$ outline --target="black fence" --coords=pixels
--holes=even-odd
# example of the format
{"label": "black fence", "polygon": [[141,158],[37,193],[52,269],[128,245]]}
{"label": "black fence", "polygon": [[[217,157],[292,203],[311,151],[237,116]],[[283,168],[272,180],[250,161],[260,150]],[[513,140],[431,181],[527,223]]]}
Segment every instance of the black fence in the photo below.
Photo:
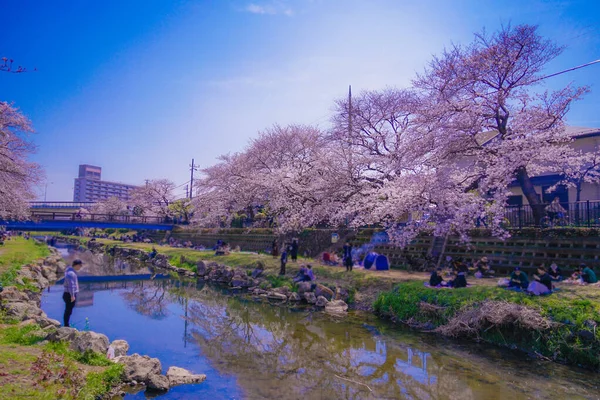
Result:
{"label": "black fence", "polygon": [[507,206],[505,213],[505,223],[508,228],[537,227],[600,227],[600,200],[591,200],[572,203],[560,203],[560,208],[548,204],[544,204],[543,218],[539,221],[536,221],[532,207],[528,205],[516,206]]}

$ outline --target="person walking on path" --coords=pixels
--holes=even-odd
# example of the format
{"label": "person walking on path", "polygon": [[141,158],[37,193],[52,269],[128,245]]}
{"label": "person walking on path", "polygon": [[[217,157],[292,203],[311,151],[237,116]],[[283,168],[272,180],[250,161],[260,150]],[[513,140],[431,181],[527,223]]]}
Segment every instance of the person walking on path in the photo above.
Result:
{"label": "person walking on path", "polygon": [[290,254],[291,252],[291,258],[293,262],[295,262],[297,261],[298,249],[298,240],[294,238],[292,241]]}
{"label": "person walking on path", "polygon": [[65,303],[64,322],[64,327],[69,327],[69,321],[74,307],[77,299],[77,294],[79,293],[78,278],[76,272],[80,270],[83,264],[81,260],[77,259],[72,262],[72,267],[68,267],[65,271],[63,299]]}
{"label": "person walking on path", "polygon": [[285,275],[286,271],[287,255],[287,249],[284,248],[282,251],[281,256],[281,266],[280,270],[279,275]]}

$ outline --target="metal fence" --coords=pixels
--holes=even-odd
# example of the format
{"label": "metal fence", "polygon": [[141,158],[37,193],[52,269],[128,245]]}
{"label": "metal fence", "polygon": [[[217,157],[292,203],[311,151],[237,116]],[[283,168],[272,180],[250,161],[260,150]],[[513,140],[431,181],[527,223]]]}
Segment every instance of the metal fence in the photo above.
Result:
{"label": "metal fence", "polygon": [[532,207],[528,205],[516,206],[507,206],[505,213],[505,223],[508,228],[537,227],[600,227],[600,200],[590,200],[571,203],[560,203],[562,211],[554,212],[548,210],[550,204],[544,204],[543,218],[538,223],[535,218]]}
{"label": "metal fence", "polygon": [[71,208],[75,209],[84,208],[88,208],[94,205],[94,202],[76,202],[54,201],[32,201],[28,203],[30,204],[30,208],[34,209],[45,208],[43,209],[54,208]]}
{"label": "metal fence", "polygon": [[177,222],[172,218],[160,216],[144,216],[122,215],[94,214],[86,214],[62,212],[31,212],[31,219],[34,221],[78,221],[113,222],[139,224],[172,224]]}

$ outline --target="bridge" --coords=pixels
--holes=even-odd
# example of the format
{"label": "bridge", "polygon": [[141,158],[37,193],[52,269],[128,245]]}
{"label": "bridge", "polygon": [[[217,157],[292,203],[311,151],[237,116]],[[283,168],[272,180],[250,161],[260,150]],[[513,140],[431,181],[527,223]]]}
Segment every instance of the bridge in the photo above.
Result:
{"label": "bridge", "polygon": [[9,230],[38,231],[52,231],[73,230],[77,228],[119,229],[140,230],[172,230],[176,222],[171,218],[156,216],[146,216],[97,214],[81,211],[82,208],[90,207],[91,203],[63,202],[31,202],[30,219],[20,221],[16,220],[0,221],[0,225]]}

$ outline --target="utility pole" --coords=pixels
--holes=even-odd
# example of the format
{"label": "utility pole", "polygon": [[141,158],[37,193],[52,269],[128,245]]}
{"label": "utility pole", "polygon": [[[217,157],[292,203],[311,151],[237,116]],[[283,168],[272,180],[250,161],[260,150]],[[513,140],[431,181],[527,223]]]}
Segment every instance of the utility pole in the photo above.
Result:
{"label": "utility pole", "polygon": [[189,198],[192,199],[193,197],[193,185],[194,175],[194,171],[197,170],[197,166],[194,165],[194,159],[192,159],[192,162],[190,168],[191,174],[190,185],[189,194]]}
{"label": "utility pole", "polygon": [[349,85],[348,100],[348,133],[349,137],[351,137],[352,131],[352,100],[351,85]]}
{"label": "utility pole", "polygon": [[148,187],[149,181],[149,179],[145,179],[145,183],[146,187]]}

